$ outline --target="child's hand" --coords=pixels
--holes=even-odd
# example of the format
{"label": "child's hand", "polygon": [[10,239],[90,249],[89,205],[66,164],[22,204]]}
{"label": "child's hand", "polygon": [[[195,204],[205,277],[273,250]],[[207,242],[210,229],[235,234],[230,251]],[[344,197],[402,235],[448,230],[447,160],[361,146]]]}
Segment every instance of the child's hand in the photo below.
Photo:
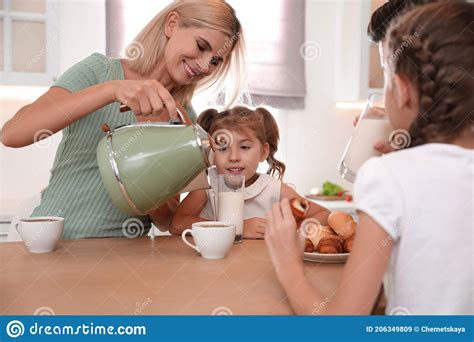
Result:
{"label": "child's hand", "polygon": [[243,237],[247,239],[263,239],[265,236],[265,230],[267,225],[267,221],[265,219],[257,217],[255,217],[250,219],[244,220],[244,233]]}
{"label": "child's hand", "polygon": [[[373,147],[375,150],[383,154],[389,153],[394,151],[394,150],[391,146],[390,142],[386,141],[381,141],[376,143]],[[374,116],[381,117],[388,115],[384,112],[379,111],[377,108],[373,108],[373,110],[369,113]],[[361,115],[357,115],[354,119],[353,121],[353,125],[356,126],[359,120],[360,116]]]}
{"label": "child's hand", "polygon": [[374,149],[381,153],[385,154],[388,153],[393,152],[394,150],[391,146],[390,142],[379,142],[374,145]]}
{"label": "child's hand", "polygon": [[152,222],[155,226],[160,227],[164,229],[169,229],[171,220],[173,215],[174,214],[179,203],[179,196],[175,196],[169,200],[160,207],[156,209],[148,214]]}
{"label": "child's hand", "polygon": [[290,207],[288,199],[284,198],[281,202],[273,205],[272,210],[267,212],[267,227],[265,239],[270,256],[278,274],[287,267],[296,267],[301,264],[304,250],[304,236],[298,233],[295,220]]}

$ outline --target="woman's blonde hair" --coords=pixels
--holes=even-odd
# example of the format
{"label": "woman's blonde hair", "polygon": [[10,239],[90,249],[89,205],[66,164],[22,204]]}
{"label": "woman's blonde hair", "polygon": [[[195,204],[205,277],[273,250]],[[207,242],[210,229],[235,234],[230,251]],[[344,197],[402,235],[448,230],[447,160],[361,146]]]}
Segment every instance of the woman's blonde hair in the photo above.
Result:
{"label": "woman's blonde hair", "polygon": [[[226,103],[228,107],[237,100],[244,86],[245,80],[245,48],[242,28],[233,8],[223,0],[175,0],[154,17],[137,36],[127,48],[128,55],[136,55],[128,60],[129,68],[142,75],[150,74],[154,69],[158,61],[163,58],[167,41],[165,33],[165,25],[169,13],[174,11],[180,15],[179,24],[184,27],[192,27],[205,28],[219,31],[228,36],[225,45],[218,53],[219,57],[223,57],[225,53],[229,52],[227,56],[211,75],[195,83],[174,88],[172,94],[175,99],[185,106],[190,105],[191,99],[195,92],[214,86],[225,93]],[[228,82],[230,78],[234,78],[232,84]],[[225,82],[226,90],[222,89]]]}

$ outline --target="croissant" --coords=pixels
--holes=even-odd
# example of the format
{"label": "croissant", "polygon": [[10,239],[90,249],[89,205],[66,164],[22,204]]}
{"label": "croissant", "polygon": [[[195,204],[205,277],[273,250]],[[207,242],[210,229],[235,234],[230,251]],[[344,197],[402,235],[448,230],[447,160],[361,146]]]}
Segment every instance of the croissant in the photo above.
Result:
{"label": "croissant", "polygon": [[333,235],[332,235],[321,238],[317,246],[316,251],[316,252],[324,254],[333,254],[342,253],[343,251],[343,242],[340,237]]}
{"label": "croissant", "polygon": [[[356,224],[351,215],[343,212],[333,212],[328,218],[328,222],[329,226],[323,226],[318,223],[309,223],[303,228],[299,229],[299,232],[305,235],[305,251],[310,253],[315,252],[326,254],[336,254],[346,252],[350,253],[355,235]],[[290,202],[292,213],[299,226],[305,217],[310,205],[307,200],[299,198],[293,198]]]}
{"label": "croissant", "polygon": [[315,248],[318,244],[321,239],[322,238],[328,236],[337,236],[335,232],[328,226],[318,226],[318,230],[316,235],[311,235],[311,231],[304,232],[307,234],[309,233],[308,237],[305,240],[305,252],[314,252]]}
{"label": "croissant", "polygon": [[305,252],[311,253],[314,252],[314,246],[312,242],[312,241],[307,238],[305,240]]}
{"label": "croissant", "polygon": [[328,236],[332,235],[336,236],[337,235],[335,231],[329,226],[320,226],[320,231],[323,236]]}
{"label": "croissant", "polygon": [[352,216],[347,213],[341,212],[334,212],[329,215],[328,219],[328,223],[331,228],[344,240],[348,239],[348,238],[354,234],[357,224],[353,219]]}
{"label": "croissant", "polygon": [[354,234],[344,241],[344,252],[349,253],[351,252],[355,236]]}
{"label": "croissant", "polygon": [[325,226],[319,225],[314,231],[307,229],[306,233],[307,239],[308,239],[312,242],[314,250],[317,247],[321,239],[328,236],[336,236],[336,234],[329,226]]}

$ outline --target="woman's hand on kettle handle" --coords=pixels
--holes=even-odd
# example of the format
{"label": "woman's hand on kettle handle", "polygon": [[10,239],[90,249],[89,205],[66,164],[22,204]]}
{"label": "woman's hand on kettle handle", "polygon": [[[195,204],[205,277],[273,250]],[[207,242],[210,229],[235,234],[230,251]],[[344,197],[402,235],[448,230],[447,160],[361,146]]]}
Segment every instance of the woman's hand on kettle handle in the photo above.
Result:
{"label": "woman's hand on kettle handle", "polygon": [[135,115],[141,115],[145,116],[152,115],[158,116],[166,108],[171,119],[177,119],[177,107],[174,99],[170,93],[161,83],[156,80],[121,80],[119,81],[113,81],[114,91],[113,90],[115,100],[130,108]]}

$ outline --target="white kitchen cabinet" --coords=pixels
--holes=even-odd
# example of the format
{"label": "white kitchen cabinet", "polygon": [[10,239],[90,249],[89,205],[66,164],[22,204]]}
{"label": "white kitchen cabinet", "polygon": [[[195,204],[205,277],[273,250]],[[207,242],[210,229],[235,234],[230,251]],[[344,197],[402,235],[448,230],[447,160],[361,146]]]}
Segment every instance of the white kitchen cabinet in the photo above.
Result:
{"label": "white kitchen cabinet", "polygon": [[1,85],[43,86],[52,84],[58,75],[59,69],[58,65],[59,53],[59,33],[57,15],[58,7],[56,2],[49,0],[0,0],[0,75]]}
{"label": "white kitchen cabinet", "polygon": [[371,94],[375,92],[381,92],[384,86],[383,71],[380,64],[379,49],[377,44],[370,42],[367,35],[366,28],[370,21],[372,13],[386,2],[385,0],[363,0],[362,20],[362,24],[365,25],[364,30],[362,30],[362,34],[361,41],[363,42],[361,52],[361,63],[360,67],[361,73],[360,85],[361,93],[361,98],[366,98]]}

